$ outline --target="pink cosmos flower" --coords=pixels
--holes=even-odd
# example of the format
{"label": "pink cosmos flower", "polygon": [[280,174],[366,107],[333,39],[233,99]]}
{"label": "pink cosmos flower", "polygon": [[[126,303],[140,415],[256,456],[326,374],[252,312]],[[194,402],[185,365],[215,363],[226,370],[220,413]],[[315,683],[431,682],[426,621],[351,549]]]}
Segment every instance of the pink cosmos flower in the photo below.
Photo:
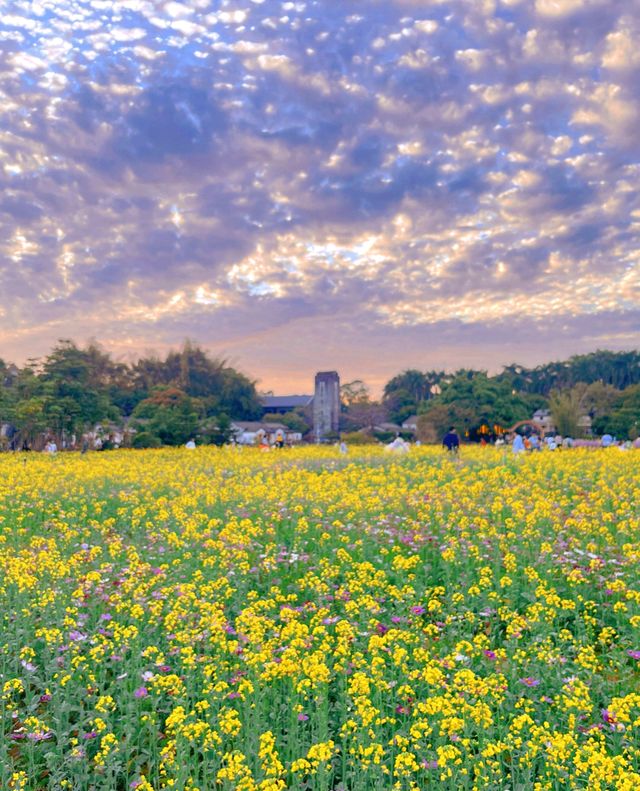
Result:
{"label": "pink cosmos flower", "polygon": [[424,760],[421,762],[421,766],[425,769],[437,769],[438,767],[438,761],[436,760]]}
{"label": "pink cosmos flower", "polygon": [[37,742],[51,739],[54,735],[52,731],[47,731],[49,732],[28,734],[28,739],[32,741],[36,741]]}

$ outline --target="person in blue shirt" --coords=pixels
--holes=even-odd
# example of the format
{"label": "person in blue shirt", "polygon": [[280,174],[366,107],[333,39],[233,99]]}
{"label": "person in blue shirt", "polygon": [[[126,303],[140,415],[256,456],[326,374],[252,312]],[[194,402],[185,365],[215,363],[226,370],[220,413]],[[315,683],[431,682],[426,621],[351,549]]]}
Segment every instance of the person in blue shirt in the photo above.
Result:
{"label": "person in blue shirt", "polygon": [[453,453],[457,453],[459,449],[460,441],[456,429],[452,426],[445,435],[443,439],[442,444],[449,452]]}

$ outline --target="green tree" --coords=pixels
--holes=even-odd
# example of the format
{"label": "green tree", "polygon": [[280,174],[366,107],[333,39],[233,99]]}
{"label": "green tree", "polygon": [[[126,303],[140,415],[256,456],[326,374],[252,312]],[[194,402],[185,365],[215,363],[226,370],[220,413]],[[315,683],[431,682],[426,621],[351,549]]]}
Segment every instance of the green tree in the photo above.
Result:
{"label": "green tree", "polygon": [[279,416],[281,418],[280,422],[292,431],[297,432],[303,435],[312,429],[310,424],[304,415],[297,411],[291,411]]}
{"label": "green tree", "polygon": [[234,433],[231,420],[228,415],[222,413],[218,415],[206,418],[204,422],[200,424],[199,434],[205,443],[220,446],[227,444],[232,440]]}
{"label": "green tree", "polygon": [[237,419],[256,419],[262,415],[262,406],[255,387],[255,382],[226,364],[224,360],[212,359],[206,351],[192,341],[186,341],[179,350],[169,352],[164,360],[154,355],[139,359],[132,367],[132,376],[136,389],[144,394],[145,399],[156,388],[162,386],[170,386],[178,388],[190,396],[200,399],[208,416],[215,416],[223,412]]}
{"label": "green tree", "polygon": [[14,415],[14,421],[19,433],[20,446],[25,442],[32,446],[36,441],[38,437],[45,429],[47,425],[47,417],[45,413],[46,400],[42,397],[34,396],[35,397],[26,398],[18,402],[15,408]]}
{"label": "green tree", "polygon": [[607,414],[597,417],[593,425],[594,431],[601,434],[607,432],[612,434],[619,438],[636,439],[640,433],[640,384],[626,388],[619,394],[611,409]]}
{"label": "green tree", "polygon": [[441,383],[446,379],[445,371],[430,371],[424,372],[414,369],[409,369],[392,378],[384,387],[383,402],[389,411],[391,418],[400,423],[408,417],[418,412],[429,401],[439,394],[441,387]]}
{"label": "green tree", "polygon": [[436,397],[422,405],[421,412],[429,418],[423,421],[423,426],[431,423],[438,434],[444,432],[450,425],[454,425],[461,434],[472,434],[484,425],[492,432],[494,424],[506,428],[521,420],[530,418],[540,399],[516,392],[507,380],[489,377],[487,373],[463,369],[442,382],[442,391]]}
{"label": "green tree", "polygon": [[140,402],[134,411],[133,416],[136,421],[136,427],[141,428],[144,432],[158,437],[164,445],[178,445],[183,444],[198,433],[200,421],[204,416],[204,408],[201,400],[193,398],[183,391],[175,387],[157,387],[149,397]]}
{"label": "green tree", "polygon": [[71,340],[60,340],[43,362],[38,376],[39,384],[39,394],[46,400],[44,409],[49,429],[58,436],[80,432],[106,420],[117,420],[120,415],[109,397],[109,384],[107,370],[111,360],[94,345],[81,349]]}
{"label": "green tree", "polygon": [[554,390],[550,393],[549,400],[549,408],[555,425],[558,432],[563,436],[567,436],[574,437],[579,435],[580,431],[579,422],[582,412],[581,402],[582,388],[571,388],[573,389]]}
{"label": "green tree", "polygon": [[356,404],[366,403],[370,401],[370,391],[368,386],[361,380],[354,380],[350,382],[342,384],[340,388],[340,395],[342,403],[348,408]]}

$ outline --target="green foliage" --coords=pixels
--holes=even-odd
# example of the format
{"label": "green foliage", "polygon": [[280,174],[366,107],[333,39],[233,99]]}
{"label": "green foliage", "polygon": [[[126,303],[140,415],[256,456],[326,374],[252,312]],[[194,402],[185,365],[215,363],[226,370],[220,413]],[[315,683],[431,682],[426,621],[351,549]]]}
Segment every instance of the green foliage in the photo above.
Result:
{"label": "green foliage", "polygon": [[530,369],[514,364],[507,366],[499,376],[507,381],[516,389],[520,391],[548,396],[552,390],[571,388],[580,382],[588,384],[600,382],[618,389],[624,389],[632,385],[640,383],[640,351],[616,352],[599,350],[590,354],[573,356],[567,361],[547,363]]}
{"label": "green foliage", "polygon": [[405,419],[418,412],[420,408],[425,408],[426,404],[440,392],[440,383],[446,379],[445,371],[430,371],[423,373],[415,369],[409,369],[394,377],[384,386],[383,402],[389,411],[390,418],[398,423],[402,423]]}
{"label": "green foliage", "polygon": [[350,445],[366,445],[377,444],[376,438],[370,433],[363,431],[357,431],[353,432],[346,432],[341,435],[341,440]]}
{"label": "green foliage", "polygon": [[[568,361],[554,362],[530,368],[516,364],[507,365],[497,376],[489,377],[484,372],[471,369],[462,369],[450,375],[442,371],[422,371],[410,369],[394,377],[385,385],[383,401],[392,419],[400,423],[412,414],[426,413],[436,403],[451,403],[441,400],[439,390],[443,392],[452,385],[459,389],[462,382],[481,379],[481,389],[485,389],[482,380],[489,380],[498,386],[497,396],[501,402],[496,408],[497,416],[503,419],[496,422],[512,425],[511,417],[518,415],[518,419],[527,419],[536,409],[545,407],[551,391],[569,389],[581,383],[590,388],[590,394],[581,407],[593,418],[599,418],[610,410],[615,392],[640,383],[640,351],[616,352],[598,350],[590,354],[573,356]],[[451,410],[450,418],[455,422],[461,420],[467,428],[479,419],[490,424],[487,418],[468,404],[463,408]],[[448,420],[436,420],[440,428]],[[509,394],[515,395],[517,399],[508,399]],[[527,414],[520,408],[526,404]],[[627,425],[624,417],[622,425]],[[601,419],[597,425],[604,424]]]}
{"label": "green foliage", "polygon": [[[579,436],[582,432],[580,425],[580,418],[588,415],[592,420],[592,427],[596,430],[603,427],[612,433],[617,433],[621,431],[623,436],[628,436],[630,426],[621,415],[619,420],[614,420],[612,414],[617,404],[622,405],[623,394],[615,388],[602,382],[594,382],[590,384],[579,382],[571,388],[552,391],[549,398],[549,407],[558,432],[564,436]],[[633,391],[633,387],[626,392]]]}
{"label": "green foliage", "polygon": [[484,372],[461,370],[442,384],[442,392],[424,405],[421,414],[426,416],[421,422],[425,440],[428,433],[427,426],[431,426],[436,435],[440,436],[453,424],[461,434],[472,431],[485,424],[491,429],[495,424],[507,428],[519,420],[528,419],[534,410],[533,405],[528,396],[513,391],[508,382],[490,377]]}
{"label": "green foliage", "polygon": [[262,407],[253,382],[245,376],[226,365],[225,361],[211,358],[206,352],[194,343],[187,341],[180,350],[169,352],[164,360],[154,356],[140,359],[132,368],[132,377],[136,389],[143,392],[146,398],[158,386],[172,386],[184,391],[187,395],[200,399],[207,415],[212,416],[223,412],[237,419],[258,419],[262,412]]}
{"label": "green foliage", "polygon": [[280,422],[292,431],[298,432],[304,435],[311,429],[311,426],[303,414],[297,411],[291,411],[279,416],[280,420],[277,422]]}
{"label": "green foliage", "polygon": [[229,443],[233,437],[233,431],[230,418],[226,414],[222,413],[220,415],[208,418],[200,427],[200,436],[205,444],[211,444],[221,446]]}
{"label": "green foliage", "polygon": [[345,385],[341,389],[341,394],[344,412],[341,418],[341,424],[350,430],[359,430],[366,429],[371,432],[375,426],[386,421],[388,417],[388,409],[384,404],[373,400],[370,397],[368,386],[359,379]]}
{"label": "green foliage", "polygon": [[556,429],[562,436],[566,436],[575,437],[579,435],[579,420],[581,412],[579,392],[574,388],[570,390],[555,390],[551,392],[549,400],[549,406]]}
{"label": "green foliage", "polygon": [[149,448],[159,448],[162,444],[160,438],[149,432],[142,431],[135,434],[132,441],[132,447],[140,449]]}
{"label": "green foliage", "polygon": [[201,401],[188,395],[177,387],[158,387],[150,397],[140,402],[134,411],[133,416],[137,421],[137,425],[144,427],[144,431],[159,437],[162,443],[168,445],[176,445],[183,444],[196,435],[199,427],[199,422],[203,415],[203,406]]}
{"label": "green foliage", "polygon": [[[261,405],[253,382],[220,360],[215,360],[194,343],[186,342],[180,350],[169,352],[164,359],[153,356],[142,358],[130,366],[115,361],[94,342],[82,349],[70,340],[60,340],[43,360],[30,360],[21,370],[0,360],[0,422],[10,422],[17,431],[20,441],[34,442],[46,432],[59,438],[77,436],[101,423],[117,423],[135,413],[136,418],[151,422],[152,432],[166,444],[180,443],[184,434],[194,434],[205,416],[216,421],[222,414],[247,419],[260,417]],[[179,391],[192,400],[172,403],[157,396],[162,391]]]}
{"label": "green foliage", "polygon": [[361,380],[354,380],[350,382],[342,384],[340,388],[340,395],[342,403],[348,407],[355,404],[370,401],[370,392],[366,383]]}
{"label": "green foliage", "polygon": [[619,394],[611,408],[610,412],[597,417],[593,424],[595,430],[599,433],[607,432],[621,439],[636,439],[640,433],[640,384],[628,388]]}
{"label": "green foliage", "polygon": [[45,404],[45,399],[41,397],[32,397],[21,401],[16,405],[14,413],[14,420],[19,429],[22,440],[31,443],[39,433],[43,432],[46,427]]}
{"label": "green foliage", "polygon": [[434,404],[431,408],[418,416],[417,425],[417,437],[421,442],[430,443],[439,443],[451,424],[451,417],[449,407],[443,404]]}

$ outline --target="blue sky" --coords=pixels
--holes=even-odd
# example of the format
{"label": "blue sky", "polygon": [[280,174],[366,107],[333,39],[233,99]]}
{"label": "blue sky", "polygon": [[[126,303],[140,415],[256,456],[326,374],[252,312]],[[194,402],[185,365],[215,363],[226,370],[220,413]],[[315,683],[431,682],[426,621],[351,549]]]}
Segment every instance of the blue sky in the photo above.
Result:
{"label": "blue sky", "polygon": [[278,1],[12,0],[0,23],[0,356],[18,361],[46,352],[57,337],[97,338],[123,359],[193,338],[277,391],[309,389],[315,370],[336,367],[345,379],[364,378],[375,388],[403,368],[478,366],[494,369],[513,360],[531,364],[601,347],[620,349],[638,346],[640,288],[638,234],[640,227],[640,4],[635,0]]}

